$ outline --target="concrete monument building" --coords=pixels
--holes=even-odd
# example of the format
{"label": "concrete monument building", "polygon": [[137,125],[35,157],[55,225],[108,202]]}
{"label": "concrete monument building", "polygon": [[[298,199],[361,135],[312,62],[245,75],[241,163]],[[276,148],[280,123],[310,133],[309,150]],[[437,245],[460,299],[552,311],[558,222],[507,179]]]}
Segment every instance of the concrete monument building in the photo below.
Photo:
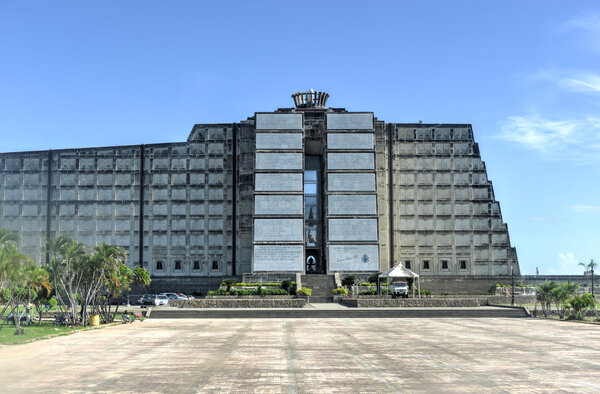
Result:
{"label": "concrete monument building", "polygon": [[370,112],[355,112],[326,107],[328,93],[311,91],[293,94],[295,107],[257,113],[240,123],[214,124],[195,124],[186,142],[161,144],[7,153],[0,153],[0,227],[19,233],[22,250],[41,263],[46,258],[46,240],[63,233],[90,247],[103,242],[124,246],[131,265],[140,264],[149,270],[155,283],[204,288],[226,276],[354,273],[365,274],[383,270],[400,263],[423,276],[459,277],[505,275],[519,272],[518,260],[510,238],[470,124],[385,123]]}

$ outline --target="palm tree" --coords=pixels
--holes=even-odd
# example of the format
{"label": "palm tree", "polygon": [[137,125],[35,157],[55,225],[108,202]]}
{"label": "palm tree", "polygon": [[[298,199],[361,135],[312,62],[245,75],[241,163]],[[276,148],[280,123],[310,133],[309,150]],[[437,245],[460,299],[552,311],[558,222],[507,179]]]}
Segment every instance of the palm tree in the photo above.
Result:
{"label": "palm tree", "polygon": [[[110,245],[103,243],[94,248],[93,254],[87,259],[83,261],[82,271],[84,274],[83,282],[84,294],[84,304],[82,308],[82,319],[84,323],[87,319],[87,305],[90,304],[96,313],[105,311],[100,309],[98,300],[103,292],[107,291],[107,302],[124,290],[128,289],[131,282],[131,272],[126,266],[126,253],[124,249],[117,245]],[[106,321],[106,313],[100,313]],[[108,307],[108,314],[110,314],[110,307]]]}
{"label": "palm tree", "polygon": [[20,333],[19,325],[22,312],[19,314],[19,308],[27,296],[28,290],[26,286],[28,276],[25,267],[29,266],[29,258],[20,252],[15,244],[9,241],[0,246],[0,288],[7,287],[10,292],[10,297],[0,315],[4,315],[5,311],[10,308],[14,317],[14,321],[17,329],[17,333]]}
{"label": "palm tree", "polygon": [[13,263],[14,262],[10,262],[15,259],[15,254],[18,254],[18,251],[16,247],[16,243],[18,242],[18,237],[16,234],[9,231],[5,229],[0,229],[0,293],[7,284],[8,276],[8,271]]}
{"label": "palm tree", "polygon": [[0,246],[6,244],[4,243],[10,242],[17,243],[18,241],[18,236],[17,234],[5,229],[0,229]]}
{"label": "palm tree", "polygon": [[542,312],[546,318],[550,312],[553,299],[552,294],[553,290],[559,285],[554,281],[550,282],[546,281],[546,282],[538,287],[536,293],[537,298],[541,305]]}
{"label": "palm tree", "polygon": [[[38,294],[43,288],[47,294],[50,294],[52,288],[50,282],[49,275],[47,271],[41,267],[33,264],[24,265],[24,288],[27,289],[27,309],[31,305],[33,296]],[[41,313],[39,319],[39,324],[41,324]]]}
{"label": "palm tree", "polygon": [[49,242],[50,248],[50,262],[47,267],[49,272],[52,284],[56,291],[56,298],[64,309],[68,309],[67,304],[62,297],[66,297],[69,305],[72,321],[77,321],[78,298],[79,288],[82,281],[82,273],[80,269],[80,261],[86,257],[87,253],[84,245],[71,239],[65,235],[59,235]]}
{"label": "palm tree", "polygon": [[559,308],[559,314],[560,318],[564,318],[568,307],[569,307],[568,300],[575,296],[578,285],[568,281],[560,285],[555,288],[551,291],[551,296],[554,300]]}
{"label": "palm tree", "polygon": [[589,263],[587,265],[581,262],[577,265],[579,266],[583,266],[586,271],[590,271],[591,273],[591,279],[592,285],[591,290],[592,298],[594,298],[594,271],[597,266],[597,262],[596,264],[592,258]]}
{"label": "palm tree", "polygon": [[19,269],[22,264],[28,260],[28,257],[20,252],[15,244],[11,242],[6,242],[0,246],[0,292],[6,285],[13,287],[10,282],[13,281],[18,280],[20,274]]}

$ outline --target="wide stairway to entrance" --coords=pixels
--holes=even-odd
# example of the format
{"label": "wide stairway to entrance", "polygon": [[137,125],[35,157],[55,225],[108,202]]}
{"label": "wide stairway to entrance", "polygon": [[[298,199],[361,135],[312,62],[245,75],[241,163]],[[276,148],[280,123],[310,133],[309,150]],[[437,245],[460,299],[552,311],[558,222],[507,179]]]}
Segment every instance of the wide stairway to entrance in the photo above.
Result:
{"label": "wide stairway to entrance", "polygon": [[312,303],[318,303],[333,302],[333,297],[332,290],[336,288],[334,275],[314,274],[310,274],[306,275],[302,275],[301,280],[302,281],[301,286],[312,289],[312,294],[308,300]]}

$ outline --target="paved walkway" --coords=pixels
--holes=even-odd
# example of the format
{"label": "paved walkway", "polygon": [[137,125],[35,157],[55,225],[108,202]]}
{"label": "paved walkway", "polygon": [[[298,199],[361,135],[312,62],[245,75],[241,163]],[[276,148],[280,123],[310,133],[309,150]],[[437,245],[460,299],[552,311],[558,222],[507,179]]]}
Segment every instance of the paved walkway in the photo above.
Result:
{"label": "paved walkway", "polygon": [[494,319],[304,319],[150,320],[89,331],[24,345],[0,347],[0,392],[175,392],[179,393],[208,392],[340,393],[355,392],[436,392],[559,391],[600,392],[600,326],[530,319]]}
{"label": "paved walkway", "polygon": [[350,309],[347,307],[339,303],[309,303],[306,308],[311,308],[323,310],[345,310]]}

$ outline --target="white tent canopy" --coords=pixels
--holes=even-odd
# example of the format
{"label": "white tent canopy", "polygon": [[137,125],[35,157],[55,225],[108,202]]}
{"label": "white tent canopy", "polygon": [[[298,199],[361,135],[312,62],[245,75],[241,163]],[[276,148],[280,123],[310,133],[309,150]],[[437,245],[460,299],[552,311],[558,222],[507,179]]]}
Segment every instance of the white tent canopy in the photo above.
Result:
{"label": "white tent canopy", "polygon": [[[415,279],[413,278],[417,278],[418,296],[420,299],[420,278],[418,274],[413,272],[400,264],[393,267],[382,273],[378,275],[378,280],[382,278],[387,278],[388,284],[390,281],[390,279],[410,278]],[[413,287],[413,298],[414,296],[414,285]]]}
{"label": "white tent canopy", "polygon": [[397,265],[395,266],[380,274],[379,273],[379,278],[419,278],[419,275],[413,272],[406,268],[402,265]]}

